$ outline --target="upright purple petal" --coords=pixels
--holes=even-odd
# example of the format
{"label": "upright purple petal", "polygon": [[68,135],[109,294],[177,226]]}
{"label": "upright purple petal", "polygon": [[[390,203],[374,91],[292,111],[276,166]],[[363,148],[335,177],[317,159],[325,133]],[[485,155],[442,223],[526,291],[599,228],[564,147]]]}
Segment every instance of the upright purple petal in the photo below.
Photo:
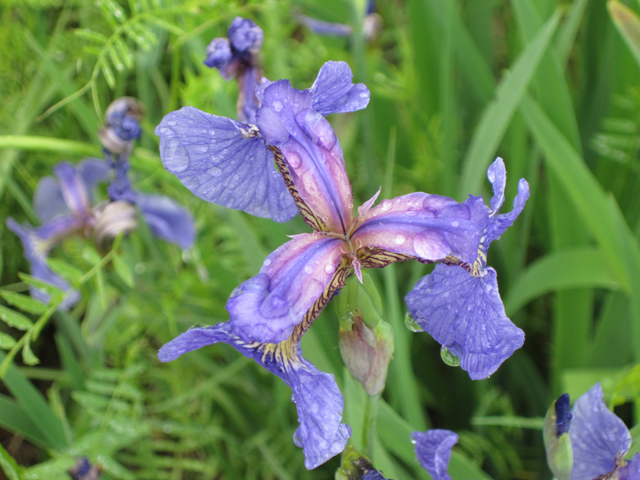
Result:
{"label": "upright purple petal", "polygon": [[256,124],[256,113],[260,105],[255,93],[257,85],[259,72],[257,67],[249,66],[244,71],[238,78],[239,90],[239,95],[237,104],[238,118],[239,121],[246,124]]}
{"label": "upright purple petal", "polygon": [[190,106],[166,115],[154,132],[160,137],[160,154],[165,168],[177,177],[195,195],[207,201],[246,212],[259,217],[271,218],[279,223],[289,221],[296,215],[297,209],[280,173],[274,167],[273,156],[257,133],[249,127],[227,118],[210,115]]}
{"label": "upright purple petal", "polygon": [[44,222],[58,215],[62,215],[72,213],[65,200],[58,180],[53,177],[43,177],[38,183],[34,195],[33,204],[34,202],[34,209],[39,219]]}
{"label": "upright purple petal", "polygon": [[107,189],[108,196],[113,201],[123,201],[133,205],[137,203],[137,195],[132,186],[128,174],[130,168],[130,164],[127,157],[122,155],[118,155],[114,158],[110,152],[105,151],[107,160],[114,172],[114,178]]}
{"label": "upright purple petal", "polygon": [[253,20],[240,17],[236,17],[229,28],[227,34],[232,47],[239,52],[246,52],[257,53],[261,47],[264,37],[263,29],[257,25]]}
{"label": "upright purple petal", "polygon": [[469,262],[475,261],[481,236],[488,217],[482,199],[478,197],[472,197],[462,204],[447,197],[417,192],[389,200],[385,200],[357,220],[362,222],[351,238],[352,243],[364,247],[373,247],[396,253],[413,256],[425,261],[439,261],[451,255]]}
{"label": "upright purple petal", "polygon": [[87,190],[90,195],[90,199],[92,200],[92,189],[99,183],[108,181],[110,177],[111,166],[104,160],[96,158],[87,158],[80,162],[77,167],[77,170],[83,181]]}
{"label": "upright purple petal", "polygon": [[217,68],[220,72],[224,79],[228,81],[234,78],[237,72],[239,61],[234,59],[229,40],[226,38],[214,38],[206,48],[206,58],[203,63],[211,68]]}
{"label": "upright purple petal", "polygon": [[63,197],[70,210],[77,216],[84,219],[89,213],[90,206],[90,198],[88,190],[82,177],[73,165],[67,162],[61,162],[54,167],[54,172],[60,183],[61,191]]}
{"label": "upright purple petal", "polygon": [[411,437],[415,445],[415,450],[417,458],[423,468],[425,468],[434,480],[451,480],[448,470],[449,463],[453,446],[458,442],[459,436],[452,431],[439,429],[428,430],[424,433],[418,432],[414,432]]}
{"label": "upright purple petal", "polygon": [[345,233],[353,221],[353,197],[340,146],[331,126],[323,116],[311,108],[312,96],[309,92],[294,89],[286,79],[273,83],[264,89],[263,95],[264,101],[257,114],[257,124],[261,133],[267,144],[279,147],[285,157],[294,183],[300,195],[315,214],[322,219],[329,231]]}
{"label": "upright purple petal", "polygon": [[352,84],[353,75],[349,66],[346,62],[338,61],[328,61],[322,66],[314,83],[309,90],[312,97],[312,105],[313,109],[322,115],[326,115],[334,113],[342,113],[355,111],[363,109],[368,105],[370,98],[370,93],[367,87],[363,84]]}
{"label": "upright purple petal", "polygon": [[[8,218],[6,222],[7,227],[19,237],[23,245],[25,259],[30,263],[30,272],[32,276],[50,284],[56,286],[67,293],[59,308],[65,310],[72,307],[81,298],[78,292],[70,289],[70,285],[61,277],[53,272],[46,263],[46,259],[50,246],[47,242],[47,238],[40,237],[40,234],[47,235],[53,235],[53,232],[59,231],[63,222],[59,222],[61,217],[57,217],[50,221],[50,225],[42,229],[35,229],[29,225],[21,226],[13,218]],[[30,286],[30,292],[32,297],[46,304],[50,302],[50,295],[41,290],[34,287]],[[66,217],[73,219],[70,215]]]}
{"label": "upright purple petal", "polygon": [[296,404],[300,426],[294,434],[294,442],[304,450],[306,469],[312,469],[320,465],[343,450],[351,433],[350,427],[341,423],[343,408],[343,399],[337,386],[333,375],[321,372],[303,357],[300,347],[289,340],[279,344],[262,344],[255,342],[247,343],[233,333],[229,322],[210,327],[191,329],[162,347],[157,355],[161,361],[170,361],[187,352],[215,343],[224,342],[234,347],[245,357],[251,358],[257,363],[282,379],[293,391],[292,399]]}
{"label": "upright purple petal", "polygon": [[569,432],[573,451],[574,462],[571,476],[572,480],[591,480],[599,476],[612,472],[616,467],[616,460],[624,455],[629,450],[632,440],[629,432],[623,421],[607,408],[603,400],[602,386],[598,383],[576,401],[572,411],[573,418]]}
{"label": "upright purple petal", "polygon": [[230,314],[230,322],[235,332],[246,341],[258,341],[262,343],[279,343],[289,337],[294,327],[303,321],[305,315],[329,285],[344,253],[344,241],[319,234],[301,234],[285,244],[268,256],[258,275],[246,281],[235,289],[228,301],[226,307]]}
{"label": "upright purple petal", "polygon": [[170,198],[162,195],[150,195],[138,193],[136,204],[140,210],[145,221],[154,235],[169,242],[175,243],[184,249],[191,247],[195,239],[195,228],[193,219],[188,211]]}
{"label": "upright purple petal", "polygon": [[524,332],[513,324],[507,317],[498,290],[495,270],[489,267],[484,272],[484,276],[478,277],[471,275],[461,267],[439,264],[432,273],[422,278],[415,287],[405,298],[410,313],[422,328],[426,331],[437,341],[460,359],[460,366],[475,380],[487,378],[496,371],[502,362],[524,344]]}

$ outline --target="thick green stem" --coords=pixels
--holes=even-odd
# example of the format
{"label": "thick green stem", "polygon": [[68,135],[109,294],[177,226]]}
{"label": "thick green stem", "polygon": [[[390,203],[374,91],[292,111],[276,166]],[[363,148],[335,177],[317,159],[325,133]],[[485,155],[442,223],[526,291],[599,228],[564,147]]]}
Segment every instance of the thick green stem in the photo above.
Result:
{"label": "thick green stem", "polygon": [[375,437],[377,416],[380,394],[374,395],[367,395],[367,398],[365,406],[363,426],[362,441],[363,452],[373,463],[373,456]]}

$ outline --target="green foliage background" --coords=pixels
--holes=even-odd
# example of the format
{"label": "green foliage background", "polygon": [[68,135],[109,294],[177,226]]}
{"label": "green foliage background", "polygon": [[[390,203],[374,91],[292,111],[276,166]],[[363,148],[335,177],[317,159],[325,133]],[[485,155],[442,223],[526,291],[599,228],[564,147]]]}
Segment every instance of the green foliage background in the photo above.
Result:
{"label": "green foliage background", "polygon": [[[330,118],[341,142],[358,204],[366,200],[382,185],[382,199],[420,190],[464,200],[468,194],[490,195],[484,172],[496,155],[504,157],[509,175],[508,206],[522,176],[528,179],[533,194],[519,220],[490,251],[489,261],[497,270],[508,315],[527,333],[526,343],[488,380],[472,382],[465,372],[443,365],[435,340],[404,328],[404,296],[429,268],[416,262],[394,265],[374,274],[384,298],[385,318],[395,329],[396,348],[379,416],[374,463],[393,479],[429,478],[415,463],[409,432],[433,427],[453,429],[462,435],[451,465],[452,478],[550,479],[539,429],[548,404],[563,391],[575,398],[601,380],[608,403],[631,427],[638,422],[640,383],[640,277],[640,79],[639,4],[581,0],[379,0],[376,7],[385,24],[378,38],[370,44],[361,37],[363,0],[232,1],[104,0],[95,1],[7,0],[0,6],[0,228],[1,234],[0,345],[8,354],[0,369],[6,371],[0,396],[0,465],[9,479],[60,479],[81,455],[104,467],[104,479],[256,479],[333,478],[339,457],[311,472],[304,469],[302,452],[291,442],[297,419],[289,388],[225,345],[206,348],[164,365],[156,359],[157,348],[191,326],[226,321],[225,301],[234,287],[257,272],[267,254],[293,234],[307,231],[301,219],[282,225],[208,204],[191,195],[161,164],[153,130],[164,114],[188,104],[221,116],[235,117],[236,86],[202,64],[206,43],[225,32],[235,15],[251,17],[266,31],[261,57],[267,78],[290,78],[294,86],[307,89],[325,60],[345,60],[372,92],[371,105],[362,112]],[[101,155],[96,133],[107,105],[122,94],[137,97],[147,107],[142,137],[131,159],[136,189],[167,194],[189,208],[199,231],[196,245],[188,251],[155,240],[143,226],[101,257],[88,239],[69,240],[52,253],[58,269],[80,289],[83,299],[70,313],[57,312],[23,296],[31,279],[17,273],[29,271],[18,239],[3,226],[6,216],[37,223],[31,201],[38,179],[50,173],[55,162]],[[345,396],[345,419],[354,428],[353,443],[359,446],[364,392],[344,369],[337,347],[337,317],[329,306],[303,340],[304,355],[323,371],[334,373]],[[352,25],[356,33],[349,39],[319,37],[298,24],[296,12]]]}

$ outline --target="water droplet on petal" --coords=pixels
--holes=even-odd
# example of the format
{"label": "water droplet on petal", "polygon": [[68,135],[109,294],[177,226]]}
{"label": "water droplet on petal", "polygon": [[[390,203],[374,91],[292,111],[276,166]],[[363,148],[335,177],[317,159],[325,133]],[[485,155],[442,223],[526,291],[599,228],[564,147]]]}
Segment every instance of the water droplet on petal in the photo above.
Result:
{"label": "water droplet on petal", "polygon": [[397,245],[401,245],[406,242],[406,237],[403,235],[400,234],[396,236],[394,241]]}
{"label": "water droplet on petal", "polygon": [[459,225],[459,222],[457,221],[453,221],[451,224],[451,226],[456,227],[460,226]]}
{"label": "water droplet on petal", "polygon": [[389,200],[385,200],[381,203],[381,207],[383,211],[387,211],[391,209],[392,207],[392,202]]}
{"label": "water droplet on petal", "polygon": [[301,159],[299,155],[295,153],[291,152],[289,152],[285,157],[286,160],[288,164],[291,168],[297,168],[302,164]]}
{"label": "water droplet on petal", "polygon": [[174,126],[176,125],[176,121],[174,120],[168,120],[166,123],[170,126]]}
{"label": "water droplet on petal", "polygon": [[279,101],[275,101],[272,103],[272,107],[275,112],[280,112],[283,108],[283,104]]}
{"label": "water droplet on petal", "polygon": [[263,264],[266,268],[268,266],[272,263],[271,259],[267,258],[263,263]]}
{"label": "water droplet on petal", "polygon": [[220,176],[222,173],[222,169],[219,167],[214,166],[207,170],[207,173],[212,176],[215,177]]}
{"label": "water droplet on petal", "polygon": [[409,216],[415,216],[417,215],[417,211],[413,208],[409,208],[406,212],[406,215]]}
{"label": "water droplet on petal", "polygon": [[310,265],[306,265],[304,268],[304,272],[308,274],[311,274],[313,270],[312,266]]}
{"label": "water droplet on petal", "polygon": [[334,265],[328,264],[325,267],[325,272],[328,274],[330,274],[334,272],[336,268],[335,267]]}
{"label": "water droplet on petal", "polygon": [[404,319],[405,325],[408,329],[414,332],[421,332],[425,331],[422,328],[412,316],[408,311]]}
{"label": "water droplet on petal", "polygon": [[460,361],[459,357],[452,353],[448,348],[443,345],[441,348],[441,357],[444,363],[449,366],[456,367],[460,366]]}

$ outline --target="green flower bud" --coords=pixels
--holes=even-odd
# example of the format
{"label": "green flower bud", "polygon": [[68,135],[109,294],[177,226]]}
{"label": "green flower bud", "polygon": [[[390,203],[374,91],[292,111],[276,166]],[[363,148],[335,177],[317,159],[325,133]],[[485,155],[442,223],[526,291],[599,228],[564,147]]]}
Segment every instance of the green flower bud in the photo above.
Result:
{"label": "green flower bud", "polygon": [[571,442],[569,432],[571,419],[569,395],[563,393],[547,412],[543,433],[548,465],[555,477],[559,480],[570,480],[573,466],[573,456]]}

